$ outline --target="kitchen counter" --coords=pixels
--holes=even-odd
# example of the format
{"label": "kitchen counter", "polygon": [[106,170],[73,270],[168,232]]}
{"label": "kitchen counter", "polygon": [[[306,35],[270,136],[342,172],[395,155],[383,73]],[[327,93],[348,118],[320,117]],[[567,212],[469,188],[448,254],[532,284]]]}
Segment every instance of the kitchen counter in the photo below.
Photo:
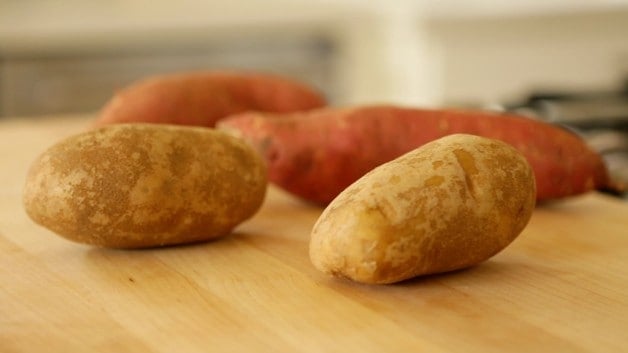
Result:
{"label": "kitchen counter", "polygon": [[596,192],[537,208],[527,228],[513,244],[487,262],[467,270],[415,279],[394,285],[368,286],[330,278],[316,271],[309,262],[307,248],[309,232],[322,209],[302,203],[272,186],[260,212],[224,239],[193,245],[134,251],[100,249],[72,243],[31,222],[22,209],[21,189],[28,166],[35,156],[61,138],[87,127],[87,116],[0,120],[0,352],[9,352],[335,352],[618,352],[628,348],[628,204]]}

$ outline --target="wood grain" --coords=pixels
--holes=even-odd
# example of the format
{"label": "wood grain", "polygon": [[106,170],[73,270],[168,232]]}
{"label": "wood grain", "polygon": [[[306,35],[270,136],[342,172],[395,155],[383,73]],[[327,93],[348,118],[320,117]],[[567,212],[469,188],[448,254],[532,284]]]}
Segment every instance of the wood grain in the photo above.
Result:
{"label": "wood grain", "polygon": [[59,139],[88,127],[86,117],[51,117],[37,120],[9,120],[0,123],[0,352],[66,352],[79,351],[108,352],[350,352],[505,352],[620,352],[628,347],[628,235],[628,204],[596,193],[537,208],[528,227],[512,245],[487,262],[467,270],[415,279],[394,285],[367,286],[327,277],[310,266],[307,249],[310,229],[322,211],[271,187],[266,201],[259,213],[226,238],[206,243],[159,249],[126,251],[95,248],[69,242],[30,222],[21,205],[21,188],[27,168],[36,155]]}

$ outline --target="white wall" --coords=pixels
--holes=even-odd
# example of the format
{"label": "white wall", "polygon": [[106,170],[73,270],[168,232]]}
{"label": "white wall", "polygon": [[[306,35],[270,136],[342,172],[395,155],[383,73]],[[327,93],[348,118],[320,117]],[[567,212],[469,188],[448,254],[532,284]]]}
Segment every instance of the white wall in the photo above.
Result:
{"label": "white wall", "polygon": [[628,10],[612,12],[542,16],[534,16],[434,21],[429,24],[428,29],[432,40],[438,44],[441,75],[439,84],[443,102],[473,103],[486,104],[519,98],[533,89],[600,90],[614,89],[620,85],[622,79],[628,79]]}
{"label": "white wall", "polygon": [[338,69],[343,87],[339,101],[354,104],[385,102],[415,105],[469,104],[488,105],[521,99],[531,91],[549,89],[580,91],[616,89],[628,75],[628,8],[576,11],[485,13],[461,16],[449,9],[445,16],[430,16],[430,9],[418,7],[405,7],[396,10],[375,8],[338,26],[340,39]]}

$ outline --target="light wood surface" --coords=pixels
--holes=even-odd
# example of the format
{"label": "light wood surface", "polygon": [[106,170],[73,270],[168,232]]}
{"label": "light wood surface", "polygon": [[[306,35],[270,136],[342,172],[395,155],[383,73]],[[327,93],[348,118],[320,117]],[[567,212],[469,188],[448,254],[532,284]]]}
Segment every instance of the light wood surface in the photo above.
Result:
{"label": "light wood surface", "polygon": [[628,203],[595,193],[537,208],[528,227],[512,245],[483,264],[467,270],[421,278],[394,285],[368,286],[325,277],[310,265],[307,252],[309,231],[322,210],[305,204],[272,187],[261,211],[226,238],[208,243],[151,250],[129,251],[98,249],[70,242],[29,221],[21,205],[21,190],[26,170],[36,155],[61,138],[84,129],[88,121],[82,118],[51,117],[38,119],[0,121],[0,352],[433,352],[624,352],[628,350]]}

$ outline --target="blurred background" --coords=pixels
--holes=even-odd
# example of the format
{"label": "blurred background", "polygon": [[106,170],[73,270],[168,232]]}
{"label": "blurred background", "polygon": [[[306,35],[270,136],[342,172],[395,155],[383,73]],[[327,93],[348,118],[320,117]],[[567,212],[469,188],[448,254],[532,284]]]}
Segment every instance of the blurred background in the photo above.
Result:
{"label": "blurred background", "polygon": [[0,117],[92,112],[100,108],[116,89],[149,74],[208,68],[242,68],[280,73],[301,79],[323,90],[332,102],[338,105],[383,102],[429,106],[454,105],[492,107],[525,103],[531,95],[613,92],[624,90],[628,76],[628,1],[610,0],[531,0],[527,1],[381,0],[206,0],[123,0],[93,1],[65,0],[0,0]]}

